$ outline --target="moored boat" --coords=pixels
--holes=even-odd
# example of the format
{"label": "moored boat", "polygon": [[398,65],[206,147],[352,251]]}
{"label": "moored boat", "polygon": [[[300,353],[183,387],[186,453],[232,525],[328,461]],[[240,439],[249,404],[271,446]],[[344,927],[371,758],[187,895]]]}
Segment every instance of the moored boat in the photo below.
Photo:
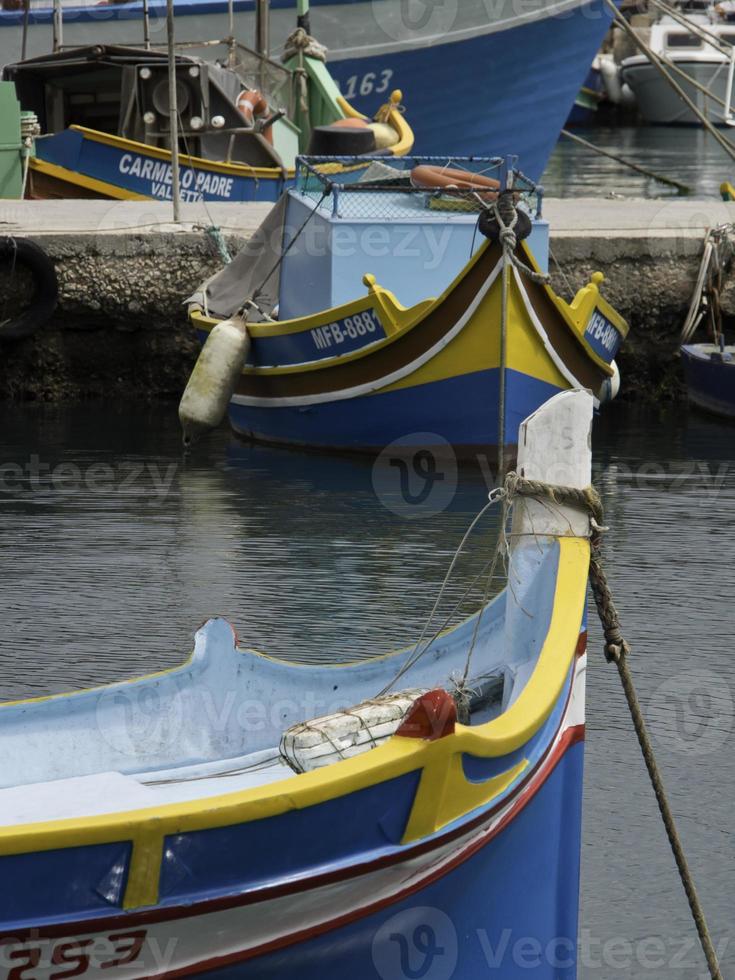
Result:
{"label": "moored boat", "polygon": [[[351,665],[317,667],[281,662],[244,649],[225,620],[211,620],[198,632],[193,656],[184,666],[145,678],[66,695],[0,705],[0,873],[15,886],[0,891],[0,933],[7,962],[44,980],[69,971],[86,977],[189,976],[333,980],[350,976],[400,976],[401,964],[443,966],[443,975],[470,980],[486,970],[488,948],[500,955],[503,978],[527,977],[528,963],[503,937],[533,937],[541,952],[533,973],[548,980],[576,974],[586,660],[585,599],[590,553],[588,513],[523,495],[512,518],[509,587],[465,622],[423,646]],[[584,391],[560,393],[523,424],[519,463],[528,479],[585,489],[590,481],[592,397]],[[328,757],[314,752],[339,730]]]}
{"label": "moored boat", "polygon": [[[554,393],[567,388],[588,387],[600,403],[616,394],[619,378],[614,359],[627,333],[627,324],[600,295],[601,273],[566,304],[542,277],[529,243],[545,257],[547,225],[532,220],[519,202],[516,220],[527,222],[528,241],[517,241],[510,265],[507,308],[503,302],[504,260],[490,193],[478,182],[476,191],[458,189],[456,173],[441,185],[447,170],[439,165],[436,188],[416,178],[427,168],[411,157],[373,177],[370,163],[354,161],[349,183],[336,180],[304,160],[299,183],[270,215],[258,240],[281,243],[273,254],[249,244],[235,261],[205,283],[190,300],[190,319],[204,341],[221,320],[245,311],[250,342],[249,357],[236,383],[228,414],[234,430],[245,437],[326,449],[377,452],[397,441],[407,451],[417,447],[451,447],[462,455],[514,446],[520,421]],[[482,171],[480,181],[502,161],[464,161]],[[514,193],[533,187],[516,176]],[[431,251],[430,246],[443,239],[443,248]],[[413,252],[406,251],[406,232]]]}
{"label": "moored boat", "polygon": [[[720,416],[735,418],[735,346],[727,345],[723,325],[721,295],[735,252],[735,242],[731,225],[721,225],[707,230],[704,241],[701,262],[687,317],[682,329],[680,349],[689,401],[698,407]],[[690,343],[700,324],[705,324],[711,341],[703,343]]]}
{"label": "moored boat", "polygon": [[[527,0],[520,6],[512,0],[447,0],[441,3],[410,5],[401,0],[327,0],[312,5],[311,32],[328,48],[330,69],[344,96],[360,111],[369,115],[399,85],[410,100],[412,125],[418,136],[417,150],[424,154],[519,154],[530,177],[539,180],[612,17],[602,0]],[[139,0],[120,4],[89,5],[64,1],[65,43],[74,45],[125,44],[142,36],[143,3]],[[230,32],[227,0],[176,0],[177,36],[183,41],[226,37]],[[51,49],[52,0],[31,0],[27,52],[34,57]],[[18,61],[23,14],[21,9],[0,11],[0,65]],[[271,20],[271,49],[280,50],[293,28],[294,0],[273,0]],[[253,37],[258,0],[233,0],[235,32],[238,37]],[[161,39],[165,23],[165,2],[150,0],[151,31]]]}
{"label": "moored boat", "polygon": [[599,107],[606,97],[604,78],[601,73],[599,56],[597,55],[587,74],[584,84],[577,95],[566,121],[566,126],[589,126],[594,122]]}
{"label": "moored boat", "polygon": [[[674,79],[703,115],[716,125],[733,124],[732,104],[735,82],[731,68],[735,26],[728,15],[722,14],[723,5],[692,0],[679,0],[671,6],[671,14],[663,12],[649,16],[647,25],[640,24],[634,28],[665,65],[669,66]],[[621,78],[634,93],[639,110],[648,123],[667,125],[701,125],[701,121],[680,98],[660,71],[645,54],[637,52],[621,59]]]}
{"label": "moored boat", "polygon": [[[301,30],[284,65],[235,43],[177,51],[175,66],[179,123],[180,191],[182,201],[275,201],[293,180],[296,156],[311,147],[321,154],[383,153],[388,157],[410,152],[414,135],[403,114],[400,90],[393,91],[372,118],[365,118],[344,99],[330,75],[321,52]],[[40,129],[29,164],[27,194],[34,198],[64,197],[131,199],[172,199],[171,136],[166,52],[140,47],[97,45],[82,49],[66,49],[5,67],[4,77],[14,82],[23,110],[35,113]]]}
{"label": "moored boat", "polygon": [[700,343],[681,346],[681,353],[689,400],[696,406],[718,415],[735,419],[735,346],[722,344]]}

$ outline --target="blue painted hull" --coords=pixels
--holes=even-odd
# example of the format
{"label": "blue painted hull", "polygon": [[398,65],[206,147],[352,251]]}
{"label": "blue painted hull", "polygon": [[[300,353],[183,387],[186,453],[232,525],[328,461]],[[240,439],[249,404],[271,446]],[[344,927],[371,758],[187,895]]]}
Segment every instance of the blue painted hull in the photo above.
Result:
{"label": "blue painted hull", "polygon": [[[420,154],[497,155],[518,154],[521,169],[533,179],[539,179],[612,18],[602,0],[596,0],[518,24],[523,10],[515,12],[516,25],[504,27],[500,21],[490,33],[478,31],[453,42],[430,45],[418,38],[415,44],[392,46],[386,34],[377,48],[353,25],[356,17],[365,19],[366,0],[331,0],[313,5],[312,20],[314,31],[330,48],[329,70],[348,99],[369,116],[395,85],[403,90],[409,119],[416,136],[415,151]],[[65,41],[70,44],[129,43],[142,35],[142,5],[136,1],[122,6],[65,8]],[[177,38],[184,40],[226,36],[227,6],[222,0],[176,0]],[[17,60],[22,12],[0,12],[0,61]],[[51,9],[31,12],[29,50],[36,55],[51,50]],[[274,48],[294,26],[293,0],[273,0],[271,5]],[[245,43],[251,43],[254,20],[252,0],[235,0],[236,32]],[[150,3],[155,40],[165,40],[165,5]],[[365,49],[346,49],[358,39]]]}
{"label": "blue painted hull", "polygon": [[[256,407],[230,402],[230,421],[237,434],[262,441],[331,449],[377,452],[399,439],[403,447],[451,444],[455,448],[495,448],[498,441],[498,369],[490,369],[395,391],[301,407]],[[509,369],[506,375],[506,401],[505,444],[516,444],[519,423],[560,390],[548,383]]]}
{"label": "blue painted hull", "polygon": [[301,980],[339,980],[378,977],[388,980],[415,978],[451,978],[455,980],[473,980],[490,975],[509,980],[574,980],[576,974],[583,742],[576,743],[567,750],[544,785],[510,825],[470,859],[412,897],[318,937],[233,966],[198,974],[203,980],[272,980],[295,977]]}
{"label": "blue painted hull", "polygon": [[682,348],[682,357],[689,399],[692,403],[705,410],[723,417],[735,419],[735,362],[712,359],[709,353],[712,349],[712,345],[687,345]]}
{"label": "blue painted hull", "polygon": [[593,123],[597,114],[599,101],[602,101],[604,89],[601,75],[599,70],[591,67],[585,79],[583,88],[571,109],[565,125],[570,126],[587,126]]}
{"label": "blue painted hull", "polygon": [[[81,132],[69,129],[37,142],[35,153],[37,159],[74,174],[108,185],[121,191],[120,197],[141,195],[159,200],[172,200],[172,177],[170,159],[161,159],[154,151],[148,153],[143,145],[120,146],[84,137]],[[222,202],[277,201],[287,184],[279,171],[273,170],[273,177],[255,177],[242,173],[233,168],[228,172],[218,172],[202,166],[190,166],[183,164],[180,169],[181,199],[185,202],[208,201]]]}
{"label": "blue painted hull", "polygon": [[[378,56],[329,62],[330,72],[349,98],[352,90],[351,78],[361,79],[371,72],[379,79],[389,71],[391,83],[401,85],[416,139],[415,152],[421,154],[465,154],[518,155],[520,169],[534,180],[539,180],[610,22],[611,15],[599,0],[595,0],[563,14],[463,41]],[[371,109],[375,96],[359,97],[359,85],[352,101],[362,112]]]}

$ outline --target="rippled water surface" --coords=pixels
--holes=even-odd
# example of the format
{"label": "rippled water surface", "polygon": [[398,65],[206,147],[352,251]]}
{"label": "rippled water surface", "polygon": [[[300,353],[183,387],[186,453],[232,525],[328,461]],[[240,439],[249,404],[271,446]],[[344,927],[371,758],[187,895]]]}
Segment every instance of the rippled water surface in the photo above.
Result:
{"label": "rippled water surface", "polygon": [[[720,183],[735,178],[735,163],[710,135],[699,127],[619,126],[573,130],[594,145],[658,174],[677,180],[690,188],[689,197],[718,198]],[[616,195],[627,197],[668,197],[677,195],[677,189],[638,173],[562,137],[553,153],[542,181],[547,194],[554,197],[580,197]],[[732,131],[723,129],[723,135],[734,142]]]}
{"label": "rippled water surface", "polygon": [[[0,639],[0,698],[15,698],[89,685],[178,663],[189,652],[193,630],[212,612],[230,617],[244,643],[280,655],[310,660],[368,656],[416,638],[462,531],[484,501],[488,481],[481,469],[462,470],[422,506],[406,503],[391,472],[362,459],[338,459],[243,446],[222,431],[183,461],[173,405],[135,411],[91,404],[75,408],[3,407],[0,438],[0,549],[4,619]],[[595,470],[611,527],[607,552],[610,577],[634,653],[634,668],[680,827],[717,942],[728,943],[735,901],[733,683],[733,608],[735,561],[731,516],[735,510],[735,428],[681,409],[660,415],[617,406],[595,425]],[[703,972],[683,897],[644,773],[614,669],[601,658],[599,630],[591,629],[581,930],[581,977],[696,978]],[[481,567],[498,531],[492,516],[449,591],[448,612]],[[725,976],[735,973],[735,940],[724,951]]]}

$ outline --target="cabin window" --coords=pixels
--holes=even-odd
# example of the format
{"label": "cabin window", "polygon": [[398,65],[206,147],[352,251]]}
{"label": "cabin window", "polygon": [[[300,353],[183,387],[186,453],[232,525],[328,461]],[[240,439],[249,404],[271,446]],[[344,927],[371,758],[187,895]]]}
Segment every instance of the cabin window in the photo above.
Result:
{"label": "cabin window", "polygon": [[731,45],[735,46],[735,33],[729,33],[727,34],[723,34],[719,35],[720,39],[724,42]]}
{"label": "cabin window", "polygon": [[677,33],[671,33],[667,35],[666,42],[668,48],[688,48],[690,49],[702,47],[702,42],[696,35],[682,32]]}

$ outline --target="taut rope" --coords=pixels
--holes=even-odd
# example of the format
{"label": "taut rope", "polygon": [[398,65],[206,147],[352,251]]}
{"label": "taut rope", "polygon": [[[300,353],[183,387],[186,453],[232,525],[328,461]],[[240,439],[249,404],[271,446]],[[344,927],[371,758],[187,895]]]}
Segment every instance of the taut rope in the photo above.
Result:
{"label": "taut rope", "polygon": [[703,911],[687,861],[665,790],[641,708],[628,662],[630,647],[623,635],[620,621],[603,565],[601,552],[603,534],[608,529],[603,526],[603,508],[599,494],[592,486],[582,490],[527,480],[514,473],[509,473],[503,490],[508,497],[519,496],[548,499],[558,504],[586,509],[590,515],[592,531],[590,539],[591,551],[589,575],[590,584],[605,637],[604,653],[608,662],[614,662],[618,670],[626,700],[659,809],[705,957],[712,980],[722,980],[722,975]]}

